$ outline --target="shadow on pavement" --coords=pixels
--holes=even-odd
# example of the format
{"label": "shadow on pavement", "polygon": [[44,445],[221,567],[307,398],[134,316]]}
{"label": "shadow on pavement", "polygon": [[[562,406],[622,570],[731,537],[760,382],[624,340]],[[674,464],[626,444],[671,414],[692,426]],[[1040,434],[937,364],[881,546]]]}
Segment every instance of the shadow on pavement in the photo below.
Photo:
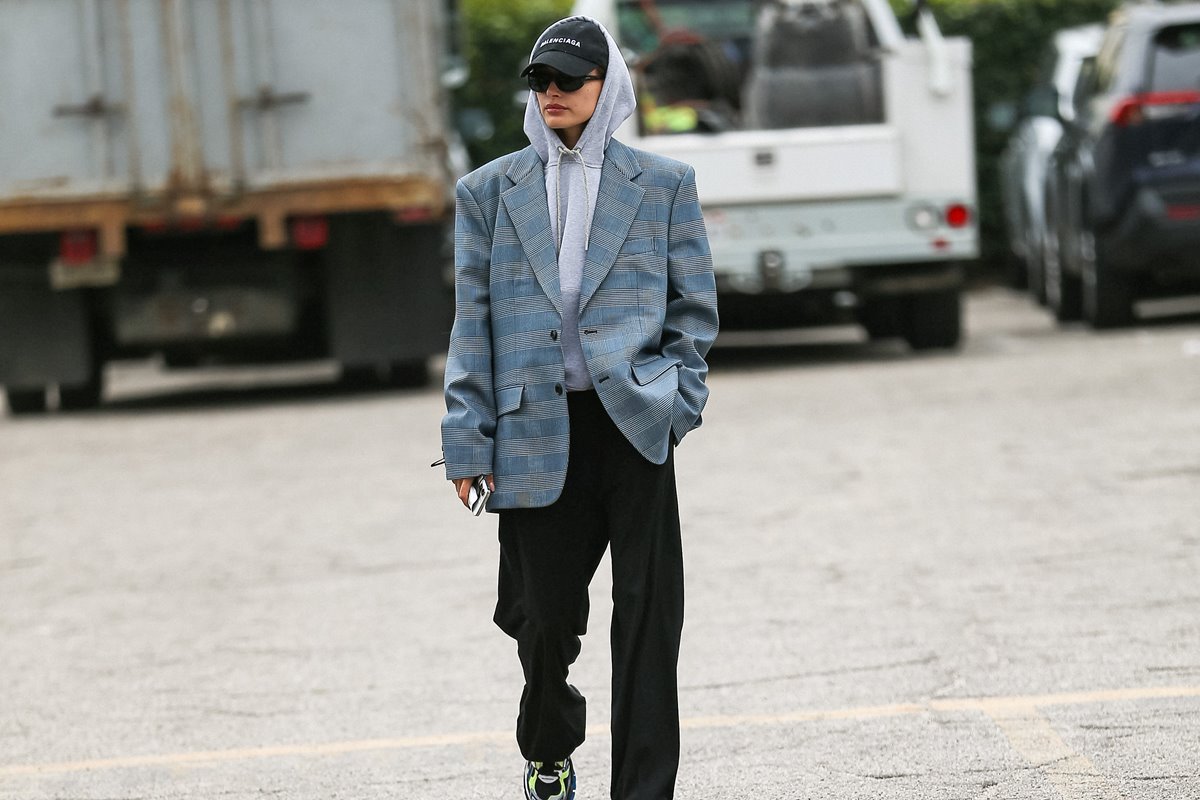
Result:
{"label": "shadow on pavement", "polygon": [[738,330],[722,331],[707,360],[713,372],[757,370],[806,365],[831,365],[901,361],[932,355],[952,355],[958,351],[944,350],[915,353],[900,339],[870,342],[859,329],[851,327],[760,331]]}
{"label": "shadow on pavement", "polygon": [[98,408],[86,413],[139,413],[161,411],[224,409],[346,400],[350,401],[375,396],[410,394],[428,389],[427,387],[359,386],[337,382],[315,382],[309,383],[291,383],[283,385],[221,386],[148,390],[146,394],[124,395],[105,402]]}
{"label": "shadow on pavement", "polygon": [[384,375],[357,372],[342,376],[335,365],[328,363],[291,364],[282,367],[204,368],[192,370],[168,370],[151,362],[116,364],[109,371],[107,398],[98,409],[77,413],[98,414],[220,410],[289,404],[352,402],[382,397],[406,396],[431,391],[435,381],[440,382],[440,364],[424,372],[413,371]]}

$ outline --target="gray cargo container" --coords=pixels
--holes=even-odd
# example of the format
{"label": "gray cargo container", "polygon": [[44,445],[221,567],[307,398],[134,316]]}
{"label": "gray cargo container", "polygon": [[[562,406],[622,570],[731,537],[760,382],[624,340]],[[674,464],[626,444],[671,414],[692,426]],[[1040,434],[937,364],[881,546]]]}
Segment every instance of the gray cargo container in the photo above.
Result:
{"label": "gray cargo container", "polygon": [[425,358],[444,347],[450,316],[449,291],[443,278],[444,234],[452,191],[443,68],[449,63],[446,0],[0,0],[0,377],[12,411],[41,411],[54,385],[63,407],[94,405],[100,398],[104,363],[116,358],[162,352],[170,365],[216,358],[243,360],[332,357],[352,373],[423,370]]}

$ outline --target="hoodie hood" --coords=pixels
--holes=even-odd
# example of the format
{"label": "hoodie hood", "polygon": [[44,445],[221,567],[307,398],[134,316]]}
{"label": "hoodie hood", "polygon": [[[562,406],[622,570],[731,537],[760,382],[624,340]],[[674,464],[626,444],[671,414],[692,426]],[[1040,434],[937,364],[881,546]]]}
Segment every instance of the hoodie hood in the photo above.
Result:
{"label": "hoodie hood", "polygon": [[549,216],[556,243],[562,314],[561,346],[564,358],[565,380],[568,390],[587,390],[592,384],[579,336],[580,288],[599,191],[605,152],[614,132],[629,118],[636,106],[633,84],[624,60],[613,38],[595,19],[583,16],[568,17],[594,23],[603,33],[608,45],[609,62],[595,110],[574,149],[568,149],[555,131],[544,122],[535,93],[530,92],[523,129],[543,162]]}
{"label": "hoodie hood", "polygon": [[[619,48],[612,36],[599,22],[590,17],[578,15],[566,19],[582,19],[596,24],[604,34],[609,50],[609,61],[604,83],[593,115],[576,146],[586,164],[600,164],[608,144],[614,133],[632,114],[636,107],[636,99],[631,77]],[[524,131],[545,165],[557,163],[559,157],[559,147],[563,143],[556,132],[547,126],[541,114],[536,94],[530,91],[524,122]]]}

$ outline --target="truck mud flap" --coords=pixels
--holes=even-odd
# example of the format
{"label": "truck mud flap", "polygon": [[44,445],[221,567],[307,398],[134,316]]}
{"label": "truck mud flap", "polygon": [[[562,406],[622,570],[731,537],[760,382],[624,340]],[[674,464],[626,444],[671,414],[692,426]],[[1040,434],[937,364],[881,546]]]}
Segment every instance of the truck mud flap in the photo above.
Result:
{"label": "truck mud flap", "polygon": [[0,383],[10,388],[31,388],[54,384],[77,384],[87,382],[93,374],[93,346],[86,295],[81,291],[58,292],[51,289],[44,267],[0,265]]}
{"label": "truck mud flap", "polygon": [[440,225],[399,225],[387,214],[343,215],[331,219],[331,234],[326,263],[327,306],[330,354],[345,366],[379,366],[422,359],[447,350],[453,313],[452,296],[442,277],[443,230]]}

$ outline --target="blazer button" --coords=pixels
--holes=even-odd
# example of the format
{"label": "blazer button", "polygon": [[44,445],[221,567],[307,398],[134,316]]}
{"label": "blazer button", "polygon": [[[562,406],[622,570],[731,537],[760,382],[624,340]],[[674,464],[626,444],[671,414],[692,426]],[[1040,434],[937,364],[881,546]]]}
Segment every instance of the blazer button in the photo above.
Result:
{"label": "blazer button", "polygon": [[554,388],[556,394],[561,395],[563,394],[563,386],[560,384],[556,384]]}
{"label": "blazer button", "polygon": [[553,341],[557,341],[559,337],[559,334],[557,330],[552,330],[550,333],[550,337]]}

